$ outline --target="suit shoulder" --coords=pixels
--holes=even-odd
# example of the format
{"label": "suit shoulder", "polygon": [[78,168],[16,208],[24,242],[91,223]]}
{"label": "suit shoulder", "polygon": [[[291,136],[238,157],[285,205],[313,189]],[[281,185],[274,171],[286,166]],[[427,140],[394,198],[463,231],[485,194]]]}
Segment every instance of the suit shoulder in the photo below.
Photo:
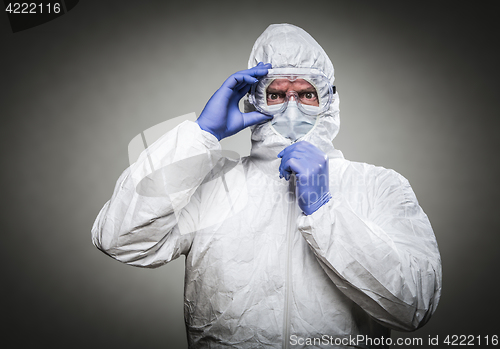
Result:
{"label": "suit shoulder", "polygon": [[376,165],[344,159],[332,159],[331,162],[333,166],[340,166],[343,170],[344,173],[350,172],[352,174],[356,174],[373,179],[382,180],[389,180],[401,182],[407,182],[407,179],[395,170]]}

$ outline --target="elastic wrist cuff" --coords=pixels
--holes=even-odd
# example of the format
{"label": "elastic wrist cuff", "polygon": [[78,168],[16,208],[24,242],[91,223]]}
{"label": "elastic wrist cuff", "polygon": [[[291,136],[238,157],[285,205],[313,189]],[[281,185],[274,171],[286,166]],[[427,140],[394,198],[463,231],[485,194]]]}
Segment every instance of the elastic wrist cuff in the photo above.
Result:
{"label": "elastic wrist cuff", "polygon": [[332,197],[331,193],[326,191],[320,199],[313,203],[305,207],[301,207],[305,215],[310,215],[316,211],[321,207],[327,203]]}

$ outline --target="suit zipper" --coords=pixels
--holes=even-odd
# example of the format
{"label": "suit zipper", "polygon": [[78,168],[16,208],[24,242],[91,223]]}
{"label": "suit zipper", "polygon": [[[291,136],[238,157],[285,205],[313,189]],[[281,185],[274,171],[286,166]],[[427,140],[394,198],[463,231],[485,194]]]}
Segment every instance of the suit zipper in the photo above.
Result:
{"label": "suit zipper", "polygon": [[290,302],[292,278],[292,251],[293,233],[295,230],[296,221],[295,182],[295,175],[293,174],[289,180],[288,195],[288,218],[286,236],[286,254],[285,267],[286,265],[285,274],[285,294],[284,313],[283,336],[282,348],[287,349],[289,348],[290,331]]}

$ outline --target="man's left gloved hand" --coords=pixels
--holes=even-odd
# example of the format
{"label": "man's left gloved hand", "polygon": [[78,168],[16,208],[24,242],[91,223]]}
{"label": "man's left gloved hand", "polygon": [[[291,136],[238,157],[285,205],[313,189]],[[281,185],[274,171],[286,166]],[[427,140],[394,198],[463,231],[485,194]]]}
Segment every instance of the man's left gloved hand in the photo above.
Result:
{"label": "man's left gloved hand", "polygon": [[329,181],[328,156],[322,151],[310,143],[305,141],[301,141],[288,146],[277,155],[282,159],[279,169],[280,177],[289,180],[293,172],[296,176],[296,180],[298,200],[298,205],[306,215],[310,215],[326,203],[331,199],[331,195],[329,191]]}

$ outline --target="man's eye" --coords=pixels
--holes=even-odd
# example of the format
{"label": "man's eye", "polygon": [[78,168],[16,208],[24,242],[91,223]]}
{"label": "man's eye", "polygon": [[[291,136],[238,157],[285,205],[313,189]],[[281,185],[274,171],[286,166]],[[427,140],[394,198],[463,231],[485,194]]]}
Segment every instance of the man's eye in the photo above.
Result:
{"label": "man's eye", "polygon": [[308,99],[312,99],[316,97],[315,93],[313,92],[306,92],[304,95],[305,98]]}
{"label": "man's eye", "polygon": [[272,100],[275,100],[279,98],[279,95],[275,93],[272,93],[268,95],[268,98]]}

